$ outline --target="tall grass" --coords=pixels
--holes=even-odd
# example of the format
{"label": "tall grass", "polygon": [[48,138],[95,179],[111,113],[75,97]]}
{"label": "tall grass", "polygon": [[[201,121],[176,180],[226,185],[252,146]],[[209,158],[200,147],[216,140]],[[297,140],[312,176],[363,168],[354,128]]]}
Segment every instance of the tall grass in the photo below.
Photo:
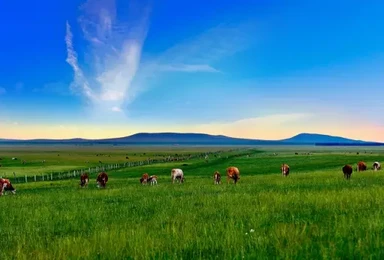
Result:
{"label": "tall grass", "polygon": [[[369,155],[339,155],[323,153],[310,156],[296,156],[289,153],[273,157],[266,153],[256,153],[252,156],[209,161],[196,161],[183,167],[187,181],[183,184],[170,184],[170,167],[182,164],[150,166],[113,172],[105,190],[96,188],[94,177],[87,189],[79,189],[78,180],[71,180],[17,185],[18,195],[0,197],[0,218],[2,225],[0,229],[0,259],[264,259],[277,258],[292,259],[302,258],[306,259],[341,258],[345,259],[368,258],[381,259],[384,254],[384,171],[353,173],[350,181],[344,180],[341,169],[344,163],[363,159],[370,163],[384,158],[383,154]],[[226,185],[224,170],[229,165],[237,165],[242,173],[238,185]],[[159,186],[141,186],[138,180],[142,172],[159,175]],[[282,178],[279,168],[281,160],[292,166],[289,178]],[[224,184],[213,185],[213,170],[222,172]]]}

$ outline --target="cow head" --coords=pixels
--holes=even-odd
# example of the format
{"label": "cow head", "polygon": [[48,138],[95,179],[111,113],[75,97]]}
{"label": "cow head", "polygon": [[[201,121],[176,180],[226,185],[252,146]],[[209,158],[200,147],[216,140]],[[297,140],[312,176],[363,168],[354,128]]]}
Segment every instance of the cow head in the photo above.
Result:
{"label": "cow head", "polygon": [[232,180],[233,179],[235,184],[239,181],[240,177],[238,174],[233,174],[232,176]]}
{"label": "cow head", "polygon": [[12,185],[10,182],[6,182],[4,183],[3,184],[3,190],[6,191],[10,191],[13,193],[11,194],[16,194],[16,190]]}

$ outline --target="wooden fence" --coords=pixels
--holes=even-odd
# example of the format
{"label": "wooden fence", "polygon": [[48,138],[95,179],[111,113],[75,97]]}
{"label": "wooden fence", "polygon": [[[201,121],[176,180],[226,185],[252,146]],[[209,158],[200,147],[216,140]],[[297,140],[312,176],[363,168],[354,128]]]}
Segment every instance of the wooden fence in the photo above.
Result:
{"label": "wooden fence", "polygon": [[[0,178],[6,178],[10,179],[14,183],[23,183],[43,181],[49,181],[70,179],[78,177],[84,172],[90,173],[90,175],[98,173],[102,171],[108,171],[126,168],[144,166],[146,165],[157,164],[172,162],[180,162],[187,161],[198,158],[207,159],[206,155],[218,155],[225,152],[231,152],[236,151],[242,149],[231,149],[233,150],[211,152],[207,153],[197,154],[189,156],[174,158],[170,156],[168,158],[160,159],[149,159],[141,161],[130,162],[111,164],[72,170],[63,172],[42,173],[38,175],[30,175],[20,176],[16,177],[16,173],[15,172],[9,176],[0,176]],[[230,157],[235,157],[247,155],[251,154],[253,152],[245,152],[247,153],[235,154]]]}

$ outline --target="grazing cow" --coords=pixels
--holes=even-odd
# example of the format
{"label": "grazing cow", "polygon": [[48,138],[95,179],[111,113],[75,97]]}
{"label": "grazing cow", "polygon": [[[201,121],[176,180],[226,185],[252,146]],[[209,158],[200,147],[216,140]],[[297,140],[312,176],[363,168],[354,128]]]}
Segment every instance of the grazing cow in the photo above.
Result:
{"label": "grazing cow", "polygon": [[102,172],[97,176],[96,183],[97,181],[97,186],[100,187],[105,188],[106,186],[107,181],[108,183],[108,176],[106,172]]}
{"label": "grazing cow", "polygon": [[230,179],[233,179],[234,180],[234,184],[236,184],[240,178],[240,173],[238,168],[233,166],[226,168],[227,178],[227,184],[229,184]]}
{"label": "grazing cow", "polygon": [[289,165],[285,164],[282,164],[281,169],[282,176],[288,177],[287,176],[289,175],[290,169]]}
{"label": "grazing cow", "polygon": [[214,174],[214,184],[220,184],[221,180],[221,176],[219,172],[217,170]]}
{"label": "grazing cow", "polygon": [[363,171],[367,170],[367,166],[365,162],[361,161],[359,163],[358,161],[357,167],[357,171]]}
{"label": "grazing cow", "polygon": [[144,184],[148,184],[147,183],[149,176],[147,173],[144,173],[140,179],[140,183],[144,185]]}
{"label": "grazing cow", "polygon": [[381,166],[379,162],[374,162],[373,164],[373,168],[372,166],[373,170],[375,170],[376,171],[381,169]]}
{"label": "grazing cow", "polygon": [[82,173],[80,177],[80,186],[83,187],[87,187],[89,182],[89,175],[86,173]]}
{"label": "grazing cow", "polygon": [[155,175],[150,176],[148,179],[148,183],[149,181],[150,185],[157,185],[157,180],[159,178]]}
{"label": "grazing cow", "polygon": [[171,179],[173,184],[176,178],[177,179],[179,180],[179,183],[183,183],[184,181],[184,175],[182,170],[180,169],[172,169],[171,172]]}
{"label": "grazing cow", "polygon": [[0,178],[0,196],[2,196],[5,190],[6,191],[10,191],[14,194],[16,193],[16,189],[14,188],[9,180],[9,179]]}
{"label": "grazing cow", "polygon": [[351,165],[345,165],[342,169],[344,175],[344,179],[345,178],[349,180],[353,171],[353,169]]}

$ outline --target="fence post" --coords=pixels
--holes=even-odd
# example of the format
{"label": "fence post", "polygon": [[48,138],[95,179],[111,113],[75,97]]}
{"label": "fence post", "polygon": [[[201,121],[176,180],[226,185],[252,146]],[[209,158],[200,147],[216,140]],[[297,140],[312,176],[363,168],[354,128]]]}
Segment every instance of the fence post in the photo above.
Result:
{"label": "fence post", "polygon": [[27,179],[27,175],[25,175],[25,182],[27,183],[28,182]]}
{"label": "fence post", "polygon": [[53,179],[53,173],[51,173],[51,182]]}
{"label": "fence post", "polygon": [[42,173],[42,181],[44,181],[44,175]]}

